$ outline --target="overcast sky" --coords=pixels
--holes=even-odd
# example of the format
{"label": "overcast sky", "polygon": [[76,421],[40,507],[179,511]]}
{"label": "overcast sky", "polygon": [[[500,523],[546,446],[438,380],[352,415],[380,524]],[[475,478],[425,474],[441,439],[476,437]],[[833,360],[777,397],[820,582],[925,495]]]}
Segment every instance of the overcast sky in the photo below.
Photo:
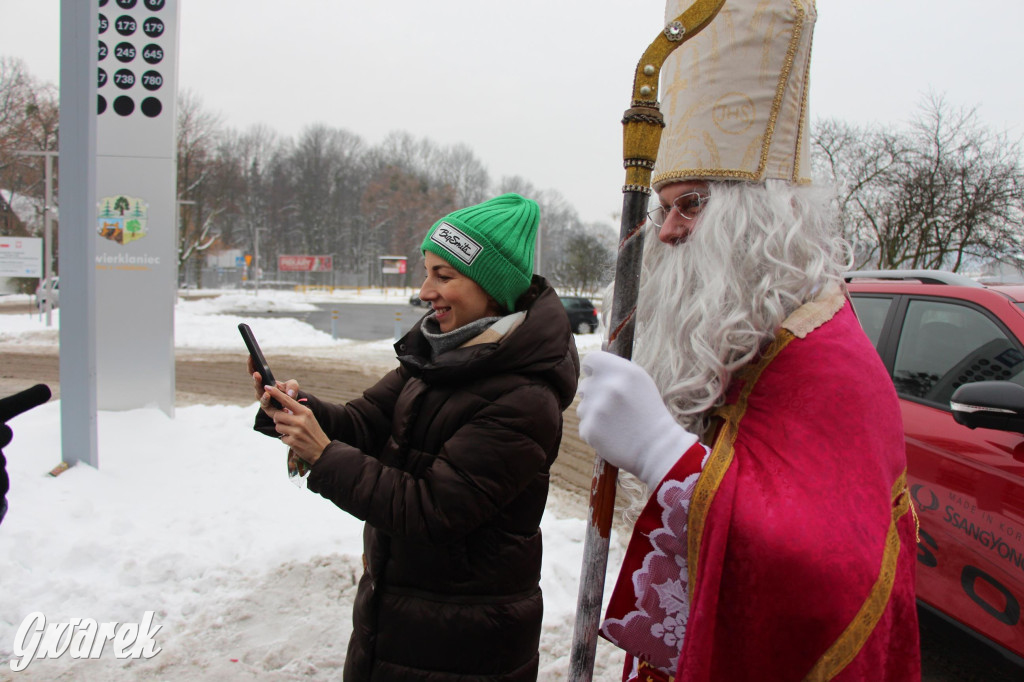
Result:
{"label": "overcast sky", "polygon": [[[623,179],[620,118],[628,105],[636,62],[663,25],[664,0],[390,0],[386,2],[331,0],[180,0],[179,88],[192,89],[225,124],[242,130],[260,122],[285,135],[296,135],[308,124],[317,122],[349,130],[373,144],[395,129],[445,145],[463,143],[471,148],[495,179],[518,174],[540,189],[558,190],[585,219],[617,222]],[[899,125],[911,117],[927,92],[942,94],[955,106],[976,107],[982,120],[995,129],[1023,135],[1024,90],[1020,85],[1024,48],[1018,29],[1024,24],[1024,1],[990,0],[975,3],[947,0],[820,0],[811,77],[811,118],[834,117],[854,122]],[[0,56],[22,57],[36,77],[58,82],[59,0],[0,0]]]}

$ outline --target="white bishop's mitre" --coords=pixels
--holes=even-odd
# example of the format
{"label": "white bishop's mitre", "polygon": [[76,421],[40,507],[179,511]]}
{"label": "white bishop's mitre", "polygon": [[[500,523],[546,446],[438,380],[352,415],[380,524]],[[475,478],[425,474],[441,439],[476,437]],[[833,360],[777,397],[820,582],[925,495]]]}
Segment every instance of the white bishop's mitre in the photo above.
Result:
{"label": "white bishop's mitre", "polygon": [[[795,183],[810,183],[808,108],[809,71],[813,27],[816,16],[815,0],[727,0],[711,24],[672,53],[662,68],[660,89],[666,126],[662,134],[652,182],[655,191],[675,181],[691,179],[759,181],[779,179]],[[666,22],[671,21],[688,8],[692,0],[668,0]]]}

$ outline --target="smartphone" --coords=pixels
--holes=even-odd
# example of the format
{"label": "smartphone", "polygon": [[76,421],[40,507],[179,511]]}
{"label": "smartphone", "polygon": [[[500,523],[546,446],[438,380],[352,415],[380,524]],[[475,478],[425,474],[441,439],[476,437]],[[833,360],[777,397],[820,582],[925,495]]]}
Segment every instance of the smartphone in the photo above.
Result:
{"label": "smartphone", "polygon": [[[238,327],[247,348],[252,359],[256,371],[260,373],[264,385],[276,386],[275,380],[267,362],[249,326],[244,323],[240,323]],[[280,403],[275,399],[271,399],[271,406],[277,409],[281,408]]]}

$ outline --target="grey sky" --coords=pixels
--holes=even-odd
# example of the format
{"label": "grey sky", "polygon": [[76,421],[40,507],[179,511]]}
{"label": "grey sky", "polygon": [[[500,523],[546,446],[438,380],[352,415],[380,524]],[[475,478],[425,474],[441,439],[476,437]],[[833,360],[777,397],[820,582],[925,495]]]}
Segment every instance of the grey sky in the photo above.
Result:
{"label": "grey sky", "polygon": [[[608,220],[621,208],[621,115],[628,106],[633,72],[641,54],[663,25],[664,0],[393,0],[385,2],[334,0],[180,0],[179,87],[192,89],[225,124],[242,130],[260,122],[285,135],[297,135],[305,125],[319,122],[350,130],[372,144],[398,129],[445,145],[463,143],[471,148],[495,178],[519,174],[540,189],[558,190],[586,220]],[[955,106],[977,107],[983,122],[1017,136],[1023,134],[1024,93],[1018,75],[1024,51],[1018,32],[1024,21],[1024,1],[998,0],[970,3],[947,0],[819,0],[812,66],[812,119],[828,116],[855,122],[901,123],[911,117],[926,92],[942,93]],[[0,0],[0,55],[23,58],[36,77],[58,82],[59,0]]]}

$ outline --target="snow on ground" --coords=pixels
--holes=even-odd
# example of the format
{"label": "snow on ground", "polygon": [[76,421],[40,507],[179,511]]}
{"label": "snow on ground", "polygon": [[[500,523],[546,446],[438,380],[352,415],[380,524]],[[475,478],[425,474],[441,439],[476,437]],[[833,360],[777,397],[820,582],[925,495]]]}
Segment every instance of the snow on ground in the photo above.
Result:
{"label": "snow on ground", "polygon": [[[242,347],[236,324],[240,321],[248,321],[251,313],[274,313],[305,312],[316,309],[316,303],[394,303],[410,327],[425,310],[408,305],[411,289],[365,289],[302,292],[261,290],[256,296],[251,292],[203,290],[203,297],[188,300],[180,298],[175,309],[175,346],[180,349],[240,351]],[[390,367],[394,362],[393,338],[369,341],[335,338],[293,318],[270,318],[260,316],[257,336],[263,350],[319,349],[330,355],[336,354],[377,366]],[[47,327],[43,313],[0,315],[0,343],[10,345],[57,345],[60,308],[51,311],[51,326]],[[600,348],[602,336],[601,332],[574,336],[581,356],[593,348]],[[0,295],[0,302],[29,303],[32,297],[27,295]]]}
{"label": "snow on ground", "polygon": [[[60,401],[52,401],[10,421],[15,440],[5,449],[11,481],[8,512],[0,531],[0,679],[31,680],[323,680],[339,678],[344,659],[355,582],[361,570],[361,523],[288,480],[282,445],[250,430],[256,406],[201,405],[177,408],[173,419],[154,409],[98,413],[99,469],[79,464],[55,478],[46,473],[60,461]],[[25,672],[12,673],[6,661],[16,653],[17,632],[30,613],[41,612],[51,624],[86,618],[98,622],[140,622],[147,610],[160,628],[153,638],[161,652],[149,660],[117,660],[108,645],[102,660],[34,660]],[[563,493],[554,491],[542,523],[545,545],[542,585],[545,603],[541,680],[566,679],[586,523],[568,513]],[[409,295],[398,290],[305,294],[261,290],[258,296],[228,292],[215,298],[179,301],[176,308],[175,345],[184,348],[238,351],[237,321],[248,310],[300,311],[319,301],[405,302]],[[393,362],[392,338],[369,342],[335,339],[291,318],[261,318],[259,336],[264,348],[305,348],[308,354],[343,349],[348,358],[385,367]],[[6,346],[57,344],[58,310],[49,329],[40,315],[0,315],[0,342]],[[616,680],[622,663],[618,651],[601,641],[595,680]],[[608,588],[621,558],[618,538],[612,538]],[[582,354],[600,345],[600,334],[576,336]]]}

